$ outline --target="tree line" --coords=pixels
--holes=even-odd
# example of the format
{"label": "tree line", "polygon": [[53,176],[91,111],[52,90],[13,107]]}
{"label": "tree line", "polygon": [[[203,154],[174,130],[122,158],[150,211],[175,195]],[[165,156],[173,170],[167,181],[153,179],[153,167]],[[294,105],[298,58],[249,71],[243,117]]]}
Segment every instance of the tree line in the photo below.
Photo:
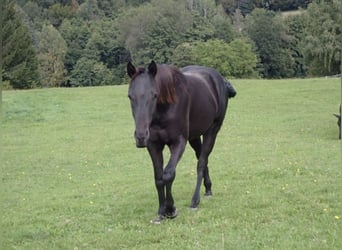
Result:
{"label": "tree line", "polygon": [[23,89],[40,87],[89,86],[121,84],[126,82],[125,66],[129,60],[137,64],[146,64],[152,59],[159,63],[173,64],[180,67],[192,64],[199,64],[216,68],[225,76],[231,78],[279,78],[316,76],[340,74],[342,39],[341,31],[342,15],[341,0],[156,0],[16,0],[2,0],[2,32],[2,78],[5,88]]}

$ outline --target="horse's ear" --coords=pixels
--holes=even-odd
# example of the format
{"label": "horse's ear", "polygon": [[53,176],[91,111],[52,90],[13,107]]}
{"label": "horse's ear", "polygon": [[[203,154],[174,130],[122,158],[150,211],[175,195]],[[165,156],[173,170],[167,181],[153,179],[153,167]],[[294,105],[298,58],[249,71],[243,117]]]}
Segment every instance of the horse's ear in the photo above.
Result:
{"label": "horse's ear", "polygon": [[157,67],[156,63],[152,60],[148,67],[148,73],[152,75],[154,77],[156,76],[157,72]]}
{"label": "horse's ear", "polygon": [[136,73],[136,69],[134,65],[130,62],[128,62],[127,67],[127,73],[131,79]]}

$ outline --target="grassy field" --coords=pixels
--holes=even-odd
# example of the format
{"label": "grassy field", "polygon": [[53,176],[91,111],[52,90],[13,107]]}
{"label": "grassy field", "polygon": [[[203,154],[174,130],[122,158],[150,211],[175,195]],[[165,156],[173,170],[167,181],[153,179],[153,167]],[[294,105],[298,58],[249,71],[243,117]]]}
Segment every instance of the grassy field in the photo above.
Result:
{"label": "grassy field", "polygon": [[341,143],[338,139],[336,119],[332,114],[337,112],[341,97],[341,81],[337,79],[308,79],[304,80],[238,80],[232,81],[239,94],[230,102],[227,116],[210,159],[211,176],[213,183],[213,196],[210,200],[203,197],[198,211],[191,211],[189,207],[196,180],[195,173],[196,160],[189,146],[177,168],[177,175],[174,185],[174,199],[180,215],[174,220],[166,221],[159,225],[150,224],[157,211],[157,195],[155,190],[151,162],[145,149],[136,149],[133,134],[134,128],[127,96],[127,86],[65,89],[44,89],[24,91],[3,91],[1,127],[1,218],[0,249],[199,249],[342,249],[342,210]]}

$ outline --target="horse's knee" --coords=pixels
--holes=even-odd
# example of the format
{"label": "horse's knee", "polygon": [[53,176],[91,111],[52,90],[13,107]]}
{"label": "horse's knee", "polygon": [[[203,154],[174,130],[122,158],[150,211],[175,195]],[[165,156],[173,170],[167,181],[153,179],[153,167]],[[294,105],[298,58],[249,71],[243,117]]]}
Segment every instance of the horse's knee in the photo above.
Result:
{"label": "horse's knee", "polygon": [[157,188],[162,187],[164,187],[164,183],[163,179],[156,179],[155,182],[155,184]]}
{"label": "horse's knee", "polygon": [[174,169],[170,169],[166,168],[164,171],[163,176],[163,181],[166,182],[172,182],[175,178],[175,171]]}

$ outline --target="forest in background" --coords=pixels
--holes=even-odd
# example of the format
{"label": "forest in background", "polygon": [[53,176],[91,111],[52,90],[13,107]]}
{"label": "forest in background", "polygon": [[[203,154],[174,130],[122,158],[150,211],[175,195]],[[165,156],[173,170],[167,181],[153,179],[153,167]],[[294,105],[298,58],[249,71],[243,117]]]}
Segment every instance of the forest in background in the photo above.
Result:
{"label": "forest in background", "polygon": [[341,73],[341,59],[342,37],[341,33],[342,13],[342,5],[341,0],[156,0],[1,0],[2,81],[5,89],[22,89],[42,87],[66,87],[109,85],[126,83],[126,62],[131,61],[139,65],[145,65],[153,59],[158,63],[174,64],[179,67],[192,64],[204,65],[218,69],[227,78],[283,78],[336,75]]}

